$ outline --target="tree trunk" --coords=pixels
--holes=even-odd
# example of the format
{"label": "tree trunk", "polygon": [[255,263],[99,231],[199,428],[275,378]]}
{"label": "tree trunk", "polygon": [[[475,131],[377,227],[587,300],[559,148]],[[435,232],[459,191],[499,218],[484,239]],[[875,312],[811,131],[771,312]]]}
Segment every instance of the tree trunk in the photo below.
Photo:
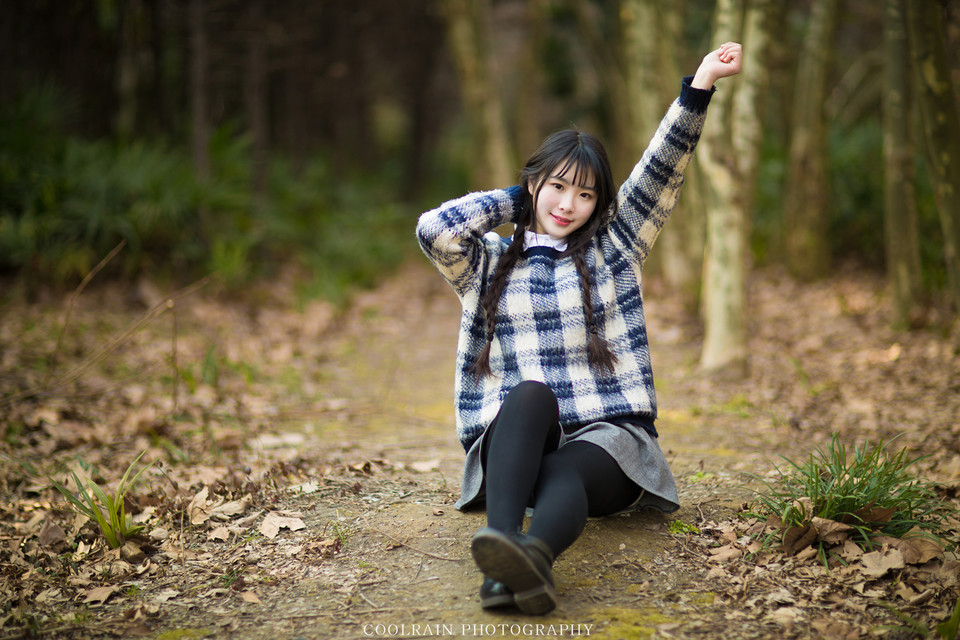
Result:
{"label": "tree trunk", "polygon": [[660,49],[658,36],[661,26],[658,20],[658,12],[651,0],[623,0],[620,12],[623,35],[624,80],[630,124],[625,136],[629,142],[630,157],[636,162],[655,132],[663,113],[665,96],[661,95],[660,64],[651,64],[650,60],[658,60],[671,55],[674,48]]}
{"label": "tree trunk", "polygon": [[771,6],[769,0],[753,1],[746,9],[743,0],[720,0],[717,5],[714,44],[737,39],[744,44],[743,74],[724,83],[714,100],[699,154],[709,195],[707,214],[707,247],[704,266],[703,305],[705,332],[701,365],[706,370],[722,370],[731,377],[746,376],[748,364],[746,311],[749,223],[755,188],[760,135],[759,100],[765,80],[765,51],[768,37],[767,22]]}
{"label": "tree trunk", "polygon": [[913,74],[917,83],[917,98],[925,142],[926,156],[944,237],[944,249],[949,286],[955,305],[960,306],[960,218],[960,114],[958,114],[957,99],[950,77],[939,3],[929,1],[925,2],[908,2],[906,11],[908,23]]}
{"label": "tree trunk", "polygon": [[190,93],[192,136],[192,158],[199,180],[204,183],[209,180],[210,174],[208,104],[207,100],[208,66],[209,52],[205,25],[206,13],[205,0],[190,0],[189,22],[191,45],[190,79]]}
{"label": "tree trunk", "polygon": [[[702,171],[698,157],[686,169],[684,187],[670,221],[659,237],[652,256],[661,269],[665,281],[671,289],[682,294],[691,307],[696,307],[701,289],[706,234],[705,201],[703,189]],[[683,9],[674,4],[667,8],[658,3],[658,34],[662,51],[677,50],[675,44],[683,39]],[[678,94],[682,73],[676,56],[666,56],[661,67],[664,72],[661,76],[661,94],[668,102]]]}
{"label": "tree trunk", "polygon": [[828,72],[833,62],[834,50],[833,44],[839,12],[840,0],[814,0],[809,27],[800,55],[796,81],[793,92],[794,106],[789,161],[784,197],[784,220],[787,264],[795,276],[805,280],[816,279],[826,274],[829,268],[829,255],[827,243],[827,228],[829,219],[830,197],[827,164],[828,131],[823,111],[827,92]]}
{"label": "tree trunk", "polygon": [[615,182],[619,183],[627,177],[638,159],[635,140],[631,135],[633,125],[630,106],[631,99],[624,69],[622,42],[612,34],[616,29],[601,23],[601,16],[595,12],[592,3],[581,0],[566,0],[567,5],[577,16],[578,33],[583,39],[609,107],[608,118],[610,122],[606,147],[613,170]]}
{"label": "tree trunk", "polygon": [[145,19],[143,6],[140,0],[132,0],[118,6],[120,38],[116,83],[118,99],[118,106],[115,124],[116,132],[120,141],[129,142],[134,136],[137,124],[138,106],[138,91],[140,80],[141,35],[140,30],[141,21]]}
{"label": "tree trunk", "polygon": [[892,294],[892,319],[895,326],[906,327],[920,296],[921,272],[918,239],[918,216],[915,198],[914,161],[915,157],[910,128],[910,104],[909,49],[904,12],[904,0],[885,0],[884,25],[884,77],[883,108],[885,183],[884,216],[887,278]]}
{"label": "tree trunk", "polygon": [[255,0],[250,6],[247,47],[248,56],[245,83],[245,95],[248,129],[251,140],[251,175],[254,198],[258,204],[262,204],[266,196],[267,182],[269,133],[267,83],[267,46],[263,10],[261,0]]}
{"label": "tree trunk", "polygon": [[526,33],[520,60],[521,80],[517,95],[516,120],[514,124],[516,147],[524,157],[532,153],[543,140],[543,132],[541,128],[542,90],[542,77],[540,57],[543,39],[543,26],[546,21],[546,0],[529,0],[525,8],[524,21]]}
{"label": "tree trunk", "polygon": [[447,0],[442,3],[447,23],[448,41],[461,83],[461,93],[472,134],[474,149],[473,157],[478,159],[473,168],[473,187],[477,189],[503,187],[516,182],[516,171],[509,148],[500,95],[491,67],[489,51],[489,32],[487,20],[490,12],[487,0]]}

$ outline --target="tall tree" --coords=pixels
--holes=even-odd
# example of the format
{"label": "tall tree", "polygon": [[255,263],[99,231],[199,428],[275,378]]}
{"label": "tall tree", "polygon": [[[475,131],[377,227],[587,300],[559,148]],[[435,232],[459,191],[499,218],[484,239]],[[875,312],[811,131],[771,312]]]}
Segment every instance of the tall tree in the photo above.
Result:
{"label": "tall tree", "polygon": [[207,93],[209,62],[209,49],[206,26],[206,0],[191,0],[189,8],[189,25],[191,49],[190,64],[190,97],[192,156],[194,166],[200,180],[205,182],[210,176],[209,140],[210,134]]}
{"label": "tall tree", "polygon": [[[654,133],[665,109],[678,90],[681,75],[679,59],[684,53],[682,26],[686,6],[684,2],[663,3],[656,0],[621,0],[619,11],[622,39],[623,78],[625,90],[628,122],[624,137],[631,161],[636,162]],[[660,235],[647,267],[650,271],[660,273],[671,288],[694,298],[699,285],[704,243],[701,191],[699,187],[697,162],[695,158],[686,171],[685,186],[669,223]]]}
{"label": "tall tree", "polygon": [[718,43],[733,40],[742,41],[744,49],[743,72],[717,94],[703,138],[700,158],[708,188],[707,215],[707,246],[704,267],[702,308],[705,324],[705,332],[701,363],[706,370],[721,370],[733,377],[745,375],[748,367],[746,314],[749,220],[754,197],[760,138],[759,97],[766,79],[765,52],[769,36],[767,24],[771,8],[771,0],[719,0],[717,4],[713,42]]}
{"label": "tall tree", "polygon": [[892,293],[892,317],[894,325],[903,326],[907,324],[920,296],[921,272],[918,239],[918,217],[915,199],[914,176],[915,152],[911,134],[910,102],[909,49],[904,12],[904,0],[885,0],[884,23],[884,81],[883,116],[885,179],[884,210],[887,279]]}
{"label": "tall tree", "polygon": [[442,3],[447,23],[448,43],[460,77],[462,99],[470,123],[474,148],[473,156],[479,159],[474,165],[473,186],[479,188],[501,187],[515,181],[515,168],[510,151],[502,109],[501,95],[491,65],[489,25],[487,21],[489,16],[489,0],[446,0]]}
{"label": "tall tree", "polygon": [[251,139],[252,181],[253,193],[261,205],[265,197],[267,186],[269,121],[267,84],[268,74],[266,26],[262,0],[253,0],[249,5],[248,23],[246,32],[247,62],[245,77],[244,98],[246,106],[248,130]]}
{"label": "tall tree", "polygon": [[956,93],[952,84],[939,2],[907,2],[906,14],[908,25],[913,75],[917,83],[917,99],[925,141],[924,148],[944,237],[944,250],[950,288],[955,305],[960,306],[960,117]]}
{"label": "tall tree", "polygon": [[521,81],[517,93],[516,120],[514,124],[516,145],[522,154],[529,154],[539,145],[543,138],[541,126],[542,92],[542,73],[540,69],[540,58],[544,37],[544,27],[547,17],[547,0],[529,0],[524,7],[523,22],[525,32],[519,63]]}
{"label": "tall tree", "polygon": [[829,254],[827,244],[827,232],[830,200],[827,167],[827,128],[824,112],[829,74],[834,55],[833,43],[839,14],[840,0],[813,0],[808,30],[802,46],[793,93],[794,104],[788,166],[784,197],[784,218],[786,254],[788,265],[795,276],[805,279],[814,279],[825,275],[829,267]]}

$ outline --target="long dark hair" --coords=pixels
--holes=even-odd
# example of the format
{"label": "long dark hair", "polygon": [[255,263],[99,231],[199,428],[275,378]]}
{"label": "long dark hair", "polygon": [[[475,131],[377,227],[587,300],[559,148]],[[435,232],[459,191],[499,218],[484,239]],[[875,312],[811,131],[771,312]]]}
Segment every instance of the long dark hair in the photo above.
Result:
{"label": "long dark hair", "polygon": [[[587,353],[590,366],[610,372],[617,360],[605,338],[601,335],[595,319],[591,293],[592,278],[586,262],[586,253],[597,231],[608,224],[616,212],[615,187],[607,154],[601,142],[592,135],[574,130],[564,130],[549,136],[528,160],[520,174],[520,182],[523,192],[523,201],[512,242],[499,260],[490,284],[482,300],[485,315],[486,343],[472,367],[473,374],[481,376],[490,374],[490,350],[496,326],[496,311],[509,273],[518,261],[523,249],[525,231],[535,229],[535,205],[546,179],[553,175],[563,176],[573,184],[594,189],[596,196],[596,204],[590,220],[567,237],[567,246],[560,258],[571,256],[580,277],[582,298],[589,335]],[[585,183],[592,177],[596,180],[594,184]],[[531,185],[535,190],[531,196]],[[566,176],[572,170],[574,175]]]}

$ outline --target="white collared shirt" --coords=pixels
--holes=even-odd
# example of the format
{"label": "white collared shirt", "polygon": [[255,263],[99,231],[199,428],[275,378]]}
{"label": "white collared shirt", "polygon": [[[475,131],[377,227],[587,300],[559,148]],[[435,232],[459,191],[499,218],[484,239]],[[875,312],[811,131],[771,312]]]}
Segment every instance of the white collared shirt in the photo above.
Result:
{"label": "white collared shirt", "polygon": [[524,250],[534,247],[545,247],[552,248],[562,253],[568,246],[566,240],[561,238],[555,238],[547,234],[540,234],[527,230],[524,235]]}

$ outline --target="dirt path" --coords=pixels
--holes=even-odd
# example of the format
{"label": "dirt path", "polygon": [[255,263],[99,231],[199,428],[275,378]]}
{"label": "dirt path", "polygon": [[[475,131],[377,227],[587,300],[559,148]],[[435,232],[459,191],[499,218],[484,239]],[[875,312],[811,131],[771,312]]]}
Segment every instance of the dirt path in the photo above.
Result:
{"label": "dirt path", "polygon": [[[590,521],[582,537],[555,564],[560,608],[542,619],[480,610],[477,595],[481,578],[469,557],[468,539],[484,522],[483,514],[455,511],[463,453],[453,431],[452,374],[460,307],[453,295],[423,261],[409,265],[328,327],[317,309],[261,311],[258,317],[219,313],[199,303],[192,312],[231,363],[255,343],[267,383],[245,386],[244,412],[259,426],[220,475],[244,476],[232,494],[238,498],[246,481],[256,481],[254,505],[246,505],[244,528],[215,535],[216,528],[237,523],[237,516],[165,532],[152,556],[103,581],[117,588],[103,604],[66,585],[44,596],[47,605],[75,611],[71,622],[36,624],[39,636],[76,638],[145,636],[165,640],[200,637],[253,639],[474,637],[747,638],[866,637],[895,618],[877,602],[884,598],[921,620],[941,619],[960,591],[949,575],[936,585],[936,595],[914,604],[895,599],[898,580],[825,571],[810,559],[774,558],[760,566],[710,551],[746,545],[741,507],[781,455],[802,459],[834,429],[855,436],[884,436],[916,403],[889,403],[890,386],[907,399],[950,389],[950,369],[960,363],[956,331],[949,338],[902,337],[877,327],[878,293],[861,293],[877,283],[858,276],[815,291],[774,279],[753,292],[758,322],[752,345],[756,370],[747,382],[733,383],[698,372],[699,330],[678,301],[648,287],[647,310],[660,408],[661,443],[677,479],[683,508],[674,515],[646,512]],[[960,432],[927,429],[959,416],[956,400],[927,406],[908,441],[921,449],[956,450]],[[902,364],[926,371],[913,385],[888,379],[892,343]],[[269,511],[301,523],[268,538],[257,527]],[[959,476],[949,454],[934,461],[943,482],[955,487]],[[798,328],[783,300],[810,304],[815,311]],[[212,429],[218,447],[237,434],[221,425]],[[834,363],[828,354],[843,340],[848,351]],[[182,480],[182,493],[205,486]],[[872,384],[873,395],[860,394],[859,384]],[[183,336],[179,348],[190,349],[189,336]]]}
{"label": "dirt path", "polygon": [[[657,370],[675,372],[664,377],[662,441],[680,484],[683,510],[670,516],[651,512],[590,521],[584,535],[556,564],[560,609],[543,619],[481,612],[477,598],[480,576],[469,557],[468,539],[485,521],[482,513],[459,513],[451,506],[457,495],[463,453],[452,432],[452,373],[460,308],[454,296],[423,265],[415,265],[378,292],[361,298],[339,329],[335,360],[329,364],[326,393],[342,401],[343,419],[313,426],[297,449],[301,458],[329,458],[331,448],[344,464],[359,468],[354,478],[331,483],[315,496],[285,497],[282,508],[302,512],[308,528],[283,537],[247,573],[276,577],[276,585],[263,584],[256,591],[264,604],[246,608],[244,615],[227,617],[237,638],[331,638],[451,636],[562,637],[577,635],[623,638],[710,628],[723,623],[710,609],[716,595],[695,562],[681,561],[682,539],[668,533],[674,520],[695,525],[727,519],[748,495],[746,474],[767,471],[764,434],[741,431],[740,408],[706,405],[700,413],[676,397],[695,354],[681,329],[651,320],[651,341],[665,345],[655,352]],[[334,526],[345,532],[340,552],[315,563],[297,561],[310,541],[326,537]]]}

